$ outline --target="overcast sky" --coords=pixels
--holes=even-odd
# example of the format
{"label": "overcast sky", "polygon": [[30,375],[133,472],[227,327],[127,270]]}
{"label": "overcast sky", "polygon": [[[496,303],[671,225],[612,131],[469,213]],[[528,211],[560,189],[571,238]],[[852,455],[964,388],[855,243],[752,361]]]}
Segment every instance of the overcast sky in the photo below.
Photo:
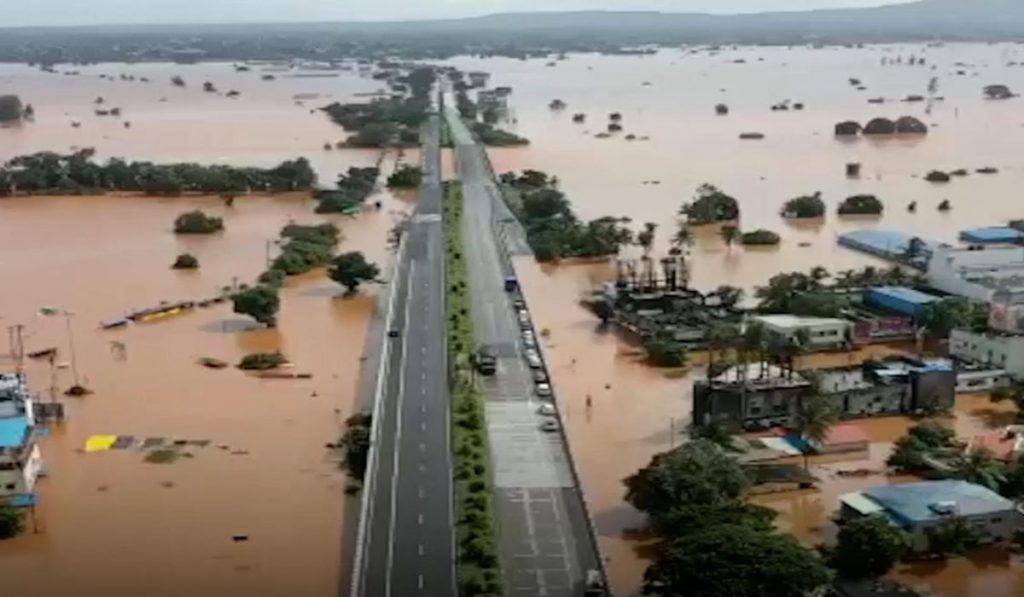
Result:
{"label": "overcast sky", "polygon": [[0,0],[0,4],[7,4],[0,26],[65,25],[139,23],[203,23],[351,20],[405,20],[472,16],[500,12],[600,9],[617,10],[656,10],[682,12],[712,12],[721,13],[796,10],[889,4],[908,0]]}

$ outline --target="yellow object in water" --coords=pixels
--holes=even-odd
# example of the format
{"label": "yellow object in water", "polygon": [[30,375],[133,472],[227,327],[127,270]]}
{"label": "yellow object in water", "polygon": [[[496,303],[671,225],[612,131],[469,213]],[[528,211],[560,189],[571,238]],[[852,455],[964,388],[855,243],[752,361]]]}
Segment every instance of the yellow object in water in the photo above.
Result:
{"label": "yellow object in water", "polygon": [[117,439],[117,435],[93,435],[88,438],[85,444],[85,451],[88,453],[106,451],[110,450]]}

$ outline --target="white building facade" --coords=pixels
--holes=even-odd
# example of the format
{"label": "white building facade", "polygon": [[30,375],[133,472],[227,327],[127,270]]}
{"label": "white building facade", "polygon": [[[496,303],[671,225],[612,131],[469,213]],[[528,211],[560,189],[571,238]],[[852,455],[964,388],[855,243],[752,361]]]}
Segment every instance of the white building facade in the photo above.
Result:
{"label": "white building facade", "polygon": [[993,296],[997,291],[1024,292],[1024,247],[1000,245],[995,246],[950,247],[944,246],[936,247],[928,264],[927,276],[929,285],[944,292],[988,303],[992,302]]}
{"label": "white building facade", "polygon": [[994,369],[1001,369],[1011,376],[1017,379],[1024,379],[1024,336],[997,334],[979,333],[968,330],[956,329],[951,332],[949,340],[949,350],[951,355],[960,359],[986,365]]}
{"label": "white building facade", "polygon": [[842,347],[853,340],[853,323],[849,320],[833,318],[802,317],[791,315],[761,315],[751,319],[762,324],[768,332],[788,342],[794,340],[799,330],[806,330],[810,343],[809,350],[824,350]]}

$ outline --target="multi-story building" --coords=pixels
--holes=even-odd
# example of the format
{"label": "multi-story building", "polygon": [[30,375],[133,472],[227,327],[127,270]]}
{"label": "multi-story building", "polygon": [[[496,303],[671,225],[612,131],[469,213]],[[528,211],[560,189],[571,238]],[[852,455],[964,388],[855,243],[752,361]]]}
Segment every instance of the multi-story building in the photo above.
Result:
{"label": "multi-story building", "polygon": [[1001,369],[1011,376],[1018,379],[1024,379],[1024,336],[989,332],[982,333],[961,329],[956,329],[951,332],[949,339],[949,351],[951,355],[957,358],[984,365],[994,369]]}
{"label": "multi-story building", "polygon": [[732,428],[750,430],[792,426],[803,400],[818,397],[825,400],[841,418],[853,418],[948,411],[954,406],[957,377],[954,363],[945,360],[923,361],[905,358],[866,361],[860,366],[793,372],[772,365],[757,363],[734,367],[710,381],[701,380],[694,383],[693,420],[696,425],[717,422]]}
{"label": "multi-story building", "polygon": [[35,421],[32,402],[29,396],[24,376],[17,374],[0,374],[0,500],[7,502],[22,503],[33,495],[37,476],[42,465],[41,455],[35,439]]}
{"label": "multi-story building", "polygon": [[967,247],[956,247],[942,246],[936,247],[928,264],[927,275],[929,285],[944,292],[988,303],[992,302],[995,294],[1000,291],[1013,294],[1024,293],[1024,247],[1000,245],[974,245]]}
{"label": "multi-story building", "polygon": [[811,351],[835,349],[852,345],[853,339],[853,323],[847,319],[807,317],[784,314],[777,315],[762,315],[756,316],[752,319],[762,324],[769,334],[784,342],[794,342],[801,331],[806,334],[809,344],[806,348]]}

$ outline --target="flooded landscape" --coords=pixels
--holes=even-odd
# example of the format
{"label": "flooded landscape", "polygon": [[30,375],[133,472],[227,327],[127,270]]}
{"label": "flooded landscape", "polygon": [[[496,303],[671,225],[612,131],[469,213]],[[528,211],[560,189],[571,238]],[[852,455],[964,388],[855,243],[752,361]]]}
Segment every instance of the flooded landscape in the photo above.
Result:
{"label": "flooded landscape", "polygon": [[[0,273],[10,289],[0,297],[3,325],[23,324],[27,352],[58,347],[60,363],[70,361],[65,317],[43,317],[38,310],[49,307],[69,311],[78,371],[91,396],[64,399],[68,418],[40,442],[49,477],[39,483],[38,531],[0,544],[0,569],[12,594],[50,596],[70,594],[79,587],[112,595],[329,595],[338,590],[346,480],[335,453],[324,446],[338,439],[344,419],[352,413],[367,328],[374,311],[375,284],[349,298],[319,270],[287,281],[277,329],[262,329],[224,304],[121,330],[99,330],[99,323],[163,301],[206,299],[235,283],[251,283],[279,249],[272,244],[284,224],[332,221],[342,230],[341,249],[361,251],[383,266],[390,260],[387,234],[409,208],[408,202],[381,191],[382,207],[351,216],[316,216],[307,193],[243,197],[228,207],[217,197],[158,198],[117,194],[99,197],[23,197],[0,199]],[[34,150],[95,146],[101,156],[266,165],[306,154],[326,185],[349,166],[374,165],[379,151],[321,151],[323,140],[344,137],[339,127],[292,104],[291,94],[312,89],[305,83],[279,87],[261,97],[209,98],[196,88],[175,93],[168,80],[175,71],[248,89],[229,66],[98,66],[96,71],[145,73],[155,81],[149,85],[39,74],[22,67],[0,66],[0,88],[32,93],[37,122],[0,130],[1,160]],[[170,464],[150,464],[138,450],[83,453],[87,437],[108,434],[209,442],[188,450],[192,456]],[[200,367],[196,360],[209,356],[233,364],[248,353],[282,351],[309,380],[258,379],[233,368],[217,370]],[[196,208],[225,219],[225,233],[190,238],[171,233],[175,217]],[[130,131],[90,116],[92,99],[102,93],[134,122]],[[313,80],[313,91],[342,96],[373,85],[355,78]],[[50,367],[45,360],[27,363],[31,389],[49,401]],[[196,272],[169,269],[177,253],[193,253],[202,264]],[[62,368],[56,381],[61,392],[73,383],[71,368]],[[88,123],[73,131],[67,121],[75,116]],[[381,165],[388,172],[396,159],[393,151]]]}
{"label": "flooded landscape", "polygon": [[[775,274],[824,266],[832,272],[883,263],[836,244],[837,234],[863,228],[900,230],[938,241],[956,242],[961,229],[1000,224],[1020,216],[1015,190],[1024,182],[1024,165],[1017,150],[1024,141],[1024,115],[1012,104],[983,100],[982,86],[997,82],[1024,89],[1024,69],[1006,64],[1021,59],[1024,49],[1013,45],[928,47],[909,45],[840,49],[739,48],[710,54],[668,50],[649,57],[573,56],[550,67],[541,61],[455,59],[460,68],[492,71],[494,86],[509,85],[515,90],[510,106],[517,121],[514,131],[531,139],[529,149],[490,149],[496,172],[532,168],[555,174],[580,217],[626,216],[638,230],[643,222],[658,223],[657,246],[664,253],[678,225],[677,210],[702,182],[711,182],[739,199],[741,229],[768,228],[783,236],[779,248],[727,248],[715,225],[695,229],[691,265],[692,287],[706,291],[725,283],[752,291]],[[700,354],[687,372],[666,374],[644,365],[641,353],[610,331],[600,332],[597,319],[577,302],[595,283],[615,279],[613,265],[540,266],[523,257],[516,264],[539,327],[552,332],[546,343],[573,450],[612,583],[621,595],[637,594],[646,564],[641,515],[624,502],[623,479],[675,444],[690,423],[693,381],[704,376]],[[828,520],[836,511],[840,494],[907,478],[877,475],[843,479],[835,471],[865,468],[882,472],[893,443],[914,422],[904,417],[859,421],[872,441],[869,453],[812,462],[812,473],[823,481],[820,490],[762,496],[756,501],[780,511],[779,526],[813,545],[836,531]],[[1024,565],[1015,558],[991,553],[941,564],[901,566],[896,577],[941,596],[1016,595],[1024,591]],[[916,115],[932,127],[927,137],[839,140],[831,132],[837,121]],[[959,395],[954,427],[962,438],[1013,423],[1012,406],[991,403],[986,395]],[[786,199],[820,190],[828,207],[826,219],[793,225],[777,215]],[[834,209],[843,198],[860,193],[875,193],[887,207],[882,217],[837,217]],[[977,168],[998,167],[996,176],[975,174],[938,186],[921,179],[931,169]],[[898,102],[907,94],[925,93],[930,77],[939,77],[942,100],[926,115],[926,104]],[[867,357],[842,355],[803,357],[801,367],[843,366]],[[594,138],[614,111],[622,112],[624,131],[608,139]],[[785,99],[807,103],[803,112],[772,112],[769,106]],[[925,56],[930,67],[880,64],[909,55]],[[861,179],[846,179],[843,168],[846,162],[863,163]],[[763,141],[739,141],[742,131],[763,131]],[[552,112],[547,104],[556,97],[568,103],[566,111]],[[715,116],[713,106],[722,101],[730,106],[729,116]],[[861,78],[869,90],[856,91],[846,77]],[[572,123],[571,114],[586,112],[587,124]],[[944,214],[935,208],[949,198],[954,209]],[[625,141],[627,133],[650,137],[650,141]],[[867,98],[888,97],[884,105],[867,104]],[[911,200],[919,203],[916,214],[906,210]],[[901,352],[877,346],[872,352]]]}
{"label": "flooded landscape", "polygon": [[[328,443],[336,441],[355,404],[358,376],[378,285],[349,298],[319,270],[287,280],[277,329],[259,329],[225,304],[122,330],[99,330],[99,323],[165,300],[199,300],[262,273],[283,224],[333,221],[342,231],[341,251],[360,251],[383,268],[391,259],[387,235],[414,203],[385,190],[352,217],[315,215],[307,193],[241,196],[228,208],[219,197],[158,198],[127,195],[0,198],[0,278],[10,290],[0,293],[0,326],[24,325],[26,351],[59,347],[59,361],[69,361],[67,322],[73,330],[76,370],[93,395],[64,399],[69,417],[40,441],[48,475],[40,481],[35,530],[0,544],[0,568],[6,590],[23,597],[66,595],[82,587],[106,595],[334,595],[338,589],[346,498],[346,477]],[[581,219],[612,215],[658,224],[655,253],[667,252],[681,206],[707,181],[739,199],[741,229],[767,228],[782,235],[778,248],[727,247],[714,225],[695,230],[690,285],[704,291],[726,283],[752,292],[775,274],[824,266],[832,272],[882,263],[836,244],[838,234],[861,228],[895,230],[952,243],[964,228],[999,225],[1020,216],[1019,190],[1024,184],[1024,115],[1019,101],[985,101],[981,88],[998,83],[1024,91],[1024,45],[882,45],[859,48],[745,47],[717,50],[666,49],[645,57],[571,54],[564,60],[459,57],[441,64],[491,73],[491,86],[511,86],[509,130],[531,139],[529,147],[489,149],[495,172],[533,168],[555,175]],[[35,107],[35,121],[0,129],[0,162],[35,151],[95,147],[98,157],[266,166],[304,155],[327,185],[350,166],[373,166],[380,151],[322,148],[345,137],[317,108],[379,90],[378,82],[349,71],[323,78],[262,78],[226,64],[99,64],[64,77],[21,65],[0,65],[0,93],[15,92]],[[622,479],[680,442],[690,423],[693,381],[705,375],[701,354],[685,370],[666,372],[645,365],[637,348],[607,329],[577,301],[596,283],[614,279],[613,263],[542,265],[521,256],[514,263],[544,345],[570,444],[613,589],[617,595],[638,595],[652,540],[638,532],[644,517],[625,502]],[[811,460],[821,489],[761,496],[756,501],[780,511],[779,527],[811,545],[831,535],[839,494],[906,479],[882,474],[893,443],[913,423],[907,418],[861,421],[872,442],[867,453]],[[1024,564],[1015,556],[982,552],[946,563],[900,565],[893,576],[943,597],[1024,595]],[[84,453],[87,438],[107,434],[209,441],[174,464],[151,464],[136,450]],[[927,137],[839,140],[832,133],[837,121],[916,115],[931,127]],[[203,356],[235,363],[245,354],[281,350],[310,380],[272,380],[196,365]],[[957,397],[954,427],[962,438],[1014,422],[1013,406],[968,393]],[[195,239],[172,234],[173,218],[197,207],[224,219],[225,232]],[[826,218],[796,225],[778,216],[786,199],[818,191],[828,207]],[[887,207],[880,218],[838,217],[834,209],[843,198],[875,193]],[[47,400],[52,372],[45,361],[28,361],[30,388]],[[845,366],[869,356],[865,353],[805,356],[800,366]],[[998,168],[935,185],[922,179],[931,170]],[[203,266],[193,273],[169,269],[176,254],[196,254]],[[381,168],[419,161],[417,150],[388,151]],[[905,95],[924,94],[935,76],[942,101],[901,103]],[[124,110],[121,120],[93,116],[96,97]],[[624,132],[599,139],[611,112],[621,112]],[[876,472],[867,477],[841,478],[835,471],[862,467]],[[771,111],[783,99],[806,104],[802,111]],[[73,382],[70,366],[56,373],[61,390]],[[863,164],[860,179],[844,176],[847,162]],[[204,80],[239,97],[202,92]],[[875,346],[870,354],[898,353],[908,348]],[[456,174],[448,153],[442,163],[446,179]],[[68,311],[70,317],[40,315],[44,307]],[[548,109],[553,98],[567,102],[564,112]],[[764,140],[739,140],[751,130],[765,134]],[[908,56],[925,57],[925,66],[905,65]],[[729,105],[729,115],[715,116],[717,103]],[[587,114],[586,124],[571,122],[575,112]],[[863,80],[865,91],[848,84],[850,77]],[[170,85],[179,74],[189,85]],[[952,210],[936,209],[947,198]]]}

